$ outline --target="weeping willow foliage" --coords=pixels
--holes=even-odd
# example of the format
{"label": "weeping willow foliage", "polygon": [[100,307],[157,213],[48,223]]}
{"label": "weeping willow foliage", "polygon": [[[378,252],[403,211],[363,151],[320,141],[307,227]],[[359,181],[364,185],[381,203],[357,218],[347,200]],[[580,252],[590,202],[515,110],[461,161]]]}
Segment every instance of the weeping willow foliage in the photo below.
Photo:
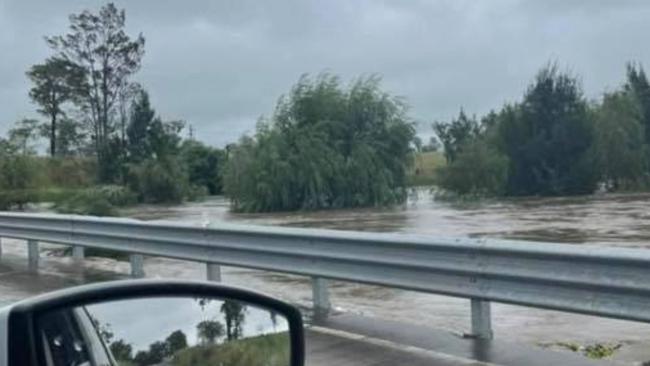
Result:
{"label": "weeping willow foliage", "polygon": [[224,191],[231,199],[234,210],[249,212],[258,212],[388,205],[403,202],[406,197],[406,172],[411,162],[411,148],[415,135],[414,124],[407,115],[407,107],[400,99],[380,90],[380,79],[375,76],[360,78],[345,89],[337,77],[323,73],[314,79],[304,75],[287,96],[280,99],[271,118],[259,121],[254,137],[243,137],[231,151],[224,173]]}

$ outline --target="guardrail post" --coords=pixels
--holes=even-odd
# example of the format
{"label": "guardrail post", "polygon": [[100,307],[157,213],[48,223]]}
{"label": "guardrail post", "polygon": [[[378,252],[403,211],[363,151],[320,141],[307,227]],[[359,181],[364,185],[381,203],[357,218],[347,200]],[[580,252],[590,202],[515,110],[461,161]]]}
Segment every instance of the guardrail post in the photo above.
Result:
{"label": "guardrail post", "polygon": [[221,270],[220,265],[212,263],[206,263],[206,270],[207,280],[210,281],[221,282]]}
{"label": "guardrail post", "polygon": [[319,277],[312,277],[313,308],[315,318],[326,318],[330,311],[331,306],[329,296],[328,288],[326,279]]}
{"label": "guardrail post", "polygon": [[39,248],[38,241],[34,240],[29,240],[27,241],[28,247],[28,267],[29,271],[35,272],[38,271],[39,257]]}
{"label": "guardrail post", "polygon": [[135,278],[141,278],[145,276],[145,274],[143,266],[143,262],[144,260],[143,255],[139,254],[131,254],[130,256],[131,272],[131,276]]}
{"label": "guardrail post", "polygon": [[472,298],[471,301],[471,333],[469,336],[476,338],[487,339],[493,339],[493,333],[491,323],[491,306],[490,302],[482,299]]}
{"label": "guardrail post", "polygon": [[84,259],[84,247],[80,246],[73,246],[72,249],[72,254],[73,260],[78,261],[80,261]]}

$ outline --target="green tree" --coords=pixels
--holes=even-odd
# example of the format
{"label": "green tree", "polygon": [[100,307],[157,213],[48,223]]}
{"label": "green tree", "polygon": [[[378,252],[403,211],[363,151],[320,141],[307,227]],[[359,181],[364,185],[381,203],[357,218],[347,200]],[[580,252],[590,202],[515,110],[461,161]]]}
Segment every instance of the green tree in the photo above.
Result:
{"label": "green tree", "polygon": [[224,315],[225,320],[226,324],[226,336],[228,341],[235,340],[239,339],[242,335],[243,328],[242,328],[245,318],[246,307],[241,303],[237,301],[225,300],[221,306],[220,310]]}
{"label": "green tree", "polygon": [[0,139],[0,210],[6,210],[15,207],[22,208],[27,203],[33,199],[28,190],[35,187],[40,179],[41,175],[41,171],[35,161],[34,157],[27,155],[12,143],[5,140]]}
{"label": "green tree", "polygon": [[447,190],[455,192],[462,195],[479,196],[496,196],[504,194],[508,177],[508,158],[500,153],[483,139],[478,139],[467,143],[451,163],[440,169],[438,181],[441,187]]}
{"label": "green tree", "polygon": [[110,343],[109,348],[115,360],[120,361],[129,361],[133,360],[133,349],[131,344],[126,343],[123,339],[119,339]]}
{"label": "green tree", "polygon": [[120,90],[118,94],[118,112],[120,136],[119,135],[124,155],[127,151],[127,127],[130,121],[131,112],[131,108],[136,100],[141,94],[143,90],[144,90],[140,84],[132,82],[128,82]]}
{"label": "green tree", "polygon": [[454,161],[457,156],[461,151],[462,147],[468,145],[471,141],[479,136],[481,132],[480,126],[476,119],[467,117],[462,108],[457,119],[453,119],[450,123],[442,122],[434,122],[432,126],[435,134],[442,143],[445,157],[448,163]]}
{"label": "green tree", "polygon": [[642,114],[638,104],[634,101],[634,96],[627,92],[613,92],[605,95],[602,103],[595,112],[595,140],[592,153],[601,175],[601,179],[609,189],[614,190],[624,187],[632,187],[645,177],[648,167],[648,146],[644,138],[645,134],[642,122]]}
{"label": "green tree", "polygon": [[185,121],[171,121],[163,122],[157,117],[153,122],[149,131],[148,139],[148,143],[151,149],[152,157],[159,160],[163,160],[168,158],[177,156],[180,152],[180,148],[182,139],[180,135],[183,130],[185,125]]}
{"label": "green tree", "polygon": [[23,155],[34,155],[36,152],[34,143],[35,144],[38,139],[39,133],[39,122],[34,119],[23,119],[15,123],[14,127],[9,130],[8,135],[8,143],[14,147],[14,151]]}
{"label": "green tree", "polygon": [[168,354],[168,351],[166,343],[161,341],[156,342],[152,343],[147,351],[138,351],[133,359],[136,365],[140,366],[144,366],[160,364],[165,358]]}
{"label": "green tree", "polygon": [[163,160],[153,159],[147,159],[138,164],[129,165],[128,182],[130,189],[138,194],[138,200],[141,202],[154,203],[163,203],[168,202],[177,203],[182,202],[188,190],[188,182],[187,173],[182,165],[173,156]]}
{"label": "green tree", "polygon": [[[81,124],[73,119],[65,117],[57,121],[57,133],[55,137],[56,155],[65,157],[84,154],[87,147],[87,135],[83,129]],[[51,129],[49,124],[41,124],[39,127],[41,136],[51,139]]]}
{"label": "green tree", "polygon": [[127,85],[131,76],[139,69],[144,50],[144,38],[141,34],[133,40],[125,31],[125,12],[116,8],[114,4],[110,3],[101,8],[97,14],[87,10],[70,16],[70,30],[68,34],[46,38],[48,44],[56,53],[57,58],[73,64],[85,70],[87,77],[76,88],[79,92],[76,102],[86,114],[86,119],[90,122],[99,168],[99,180],[106,183],[115,179],[111,163],[115,156],[111,146],[117,129],[113,119],[115,109],[118,104],[120,91]]}
{"label": "green tree", "polygon": [[[181,202],[191,191],[187,170],[181,152],[181,133],[184,127],[184,121],[176,121],[164,122],[155,114],[146,91],[140,90],[133,102],[129,124],[126,130],[127,138],[127,162],[125,174],[126,182],[134,192],[138,193],[140,201],[156,203],[169,202]],[[116,151],[116,156],[120,156],[118,152],[120,143],[115,139],[114,147]]]}
{"label": "green tree", "polygon": [[154,361],[154,363],[160,363],[163,359],[169,355],[169,350],[166,342],[162,341],[157,341],[151,344],[150,344],[148,353],[151,361]]}
{"label": "green tree", "polygon": [[515,109],[506,109],[503,116],[505,120],[499,127],[501,145],[510,161],[508,193],[514,195],[555,195],[589,193],[595,189],[598,178],[589,152],[594,138],[593,122],[589,115],[587,105],[577,78],[565,73],[560,72],[556,64],[550,64],[541,70],[528,88],[520,105]]}
{"label": "green tree", "polygon": [[185,334],[180,330],[176,330],[169,335],[166,339],[167,349],[170,355],[172,355],[179,351],[188,347],[187,338]]}
{"label": "green tree", "polygon": [[33,65],[27,73],[27,75],[34,85],[29,92],[30,98],[40,107],[37,111],[50,119],[49,126],[46,135],[50,141],[50,154],[53,158],[57,153],[57,133],[58,129],[57,122],[60,117],[64,117],[65,113],[63,109],[64,104],[72,101],[79,93],[78,87],[82,86],[86,77],[85,70],[74,63],[62,59],[54,58],[49,58],[42,64]]}
{"label": "green tree", "polygon": [[641,123],[644,128],[645,135],[645,142],[650,144],[650,85],[643,68],[640,64],[632,63],[627,63],[627,81],[624,88],[633,95],[638,105],[641,119]]}
{"label": "green tree", "polygon": [[314,80],[303,76],[288,96],[281,98],[272,117],[268,120],[261,119],[254,137],[243,138],[237,147],[229,149],[224,178],[224,188],[235,210],[252,211],[266,211],[386,205],[402,202],[406,197],[406,170],[411,162],[413,141],[415,136],[413,124],[407,115],[407,108],[403,101],[381,91],[378,77],[360,78],[348,88],[342,87],[338,78],[324,73]]}
{"label": "green tree", "polygon": [[145,90],[141,89],[135,98],[131,107],[131,114],[129,123],[126,129],[127,141],[128,160],[133,163],[137,163],[149,158],[162,159],[176,155],[180,152],[181,147],[180,144],[182,139],[180,135],[186,124],[182,121],[175,121],[163,122],[156,114],[150,103],[149,96]]}
{"label": "green tree", "polygon": [[189,183],[196,186],[205,187],[210,195],[221,194],[222,189],[221,170],[225,157],[221,150],[207,146],[199,141],[193,140],[185,140],[181,147],[183,164],[187,167],[189,178]]}
{"label": "green tree", "polygon": [[211,320],[205,320],[197,324],[197,337],[205,344],[211,345],[215,343],[217,339],[224,335],[224,328],[223,324],[217,321]]}
{"label": "green tree", "polygon": [[132,162],[140,162],[146,158],[150,158],[152,154],[150,137],[152,126],[156,118],[155,111],[151,106],[148,93],[142,89],[134,100],[131,107],[131,113],[128,125],[126,129],[128,158]]}

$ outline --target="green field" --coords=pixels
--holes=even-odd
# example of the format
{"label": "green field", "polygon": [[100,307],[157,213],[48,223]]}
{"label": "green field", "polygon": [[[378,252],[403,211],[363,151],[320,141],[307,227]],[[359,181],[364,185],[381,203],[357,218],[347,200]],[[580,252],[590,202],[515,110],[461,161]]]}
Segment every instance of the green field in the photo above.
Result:
{"label": "green field", "polygon": [[408,182],[409,186],[426,186],[435,184],[435,177],[437,169],[438,169],[446,164],[444,156],[441,152],[435,152],[427,152],[417,153],[414,158],[414,163],[408,174]]}
{"label": "green field", "polygon": [[171,364],[177,366],[210,365],[247,366],[284,366],[289,365],[290,353],[290,341],[288,332],[265,335],[232,341],[218,345],[212,345],[196,346],[185,349],[172,357]]}

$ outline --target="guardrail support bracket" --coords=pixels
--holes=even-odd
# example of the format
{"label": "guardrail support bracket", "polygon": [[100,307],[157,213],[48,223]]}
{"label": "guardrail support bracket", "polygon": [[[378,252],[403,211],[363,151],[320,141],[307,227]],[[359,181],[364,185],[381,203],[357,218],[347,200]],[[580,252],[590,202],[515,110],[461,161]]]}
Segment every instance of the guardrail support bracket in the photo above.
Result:
{"label": "guardrail support bracket", "polygon": [[208,281],[222,282],[221,281],[221,266],[217,264],[211,263],[206,263],[206,276]]}
{"label": "guardrail support bracket", "polygon": [[330,304],[327,279],[319,277],[312,277],[313,308],[314,314],[314,318],[317,320],[326,318],[330,312],[331,304]]}
{"label": "guardrail support bracket", "polygon": [[73,246],[72,249],[72,254],[73,260],[78,261],[80,261],[84,259],[84,247],[80,246]]}
{"label": "guardrail support bracket", "polygon": [[131,276],[135,278],[142,278],[146,275],[145,274],[143,266],[143,262],[144,260],[143,255],[139,254],[131,254],[130,256],[131,272]]}
{"label": "guardrail support bracket", "polygon": [[493,333],[491,323],[491,302],[484,300],[475,298],[471,298],[471,333],[464,335],[467,337],[483,339],[493,339]]}
{"label": "guardrail support bracket", "polygon": [[34,272],[38,272],[39,258],[39,248],[38,241],[34,240],[27,240],[28,250],[28,267],[29,271]]}

